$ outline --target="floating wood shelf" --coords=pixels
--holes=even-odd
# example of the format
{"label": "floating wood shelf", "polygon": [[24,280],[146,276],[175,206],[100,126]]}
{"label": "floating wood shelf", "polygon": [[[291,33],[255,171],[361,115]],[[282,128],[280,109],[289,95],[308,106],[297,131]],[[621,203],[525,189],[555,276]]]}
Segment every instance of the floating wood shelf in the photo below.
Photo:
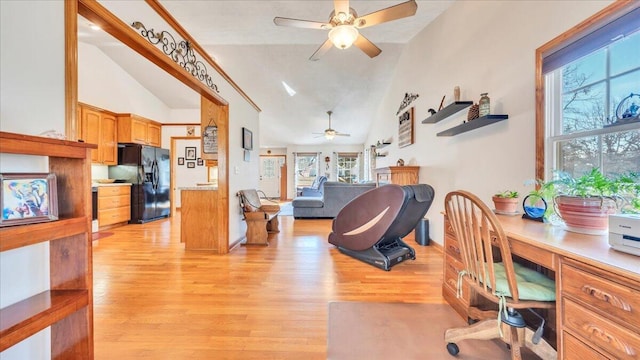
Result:
{"label": "floating wood shelf", "polygon": [[487,116],[480,117],[457,126],[441,132],[436,135],[438,136],[454,136],[466,132],[498,122],[508,119],[508,115],[485,115]]}
{"label": "floating wood shelf", "polygon": [[75,312],[80,309],[87,306],[89,301],[88,290],[55,290],[53,291],[46,291],[33,296],[14,304],[0,310],[0,352],[40,331]]}
{"label": "floating wood shelf", "polygon": [[84,233],[86,231],[87,217],[75,217],[77,218],[64,219],[50,222],[28,225],[30,226],[17,226],[7,227],[0,229],[0,251],[5,251],[42,242],[48,241],[70,236]]}
{"label": "floating wood shelf", "polygon": [[472,105],[474,103],[471,101],[457,101],[447,106],[438,112],[423,120],[422,123],[425,124],[431,124],[436,123]]}
{"label": "floating wood shelf", "polygon": [[391,144],[391,142],[384,142],[380,144],[375,146],[378,149],[384,148]]}

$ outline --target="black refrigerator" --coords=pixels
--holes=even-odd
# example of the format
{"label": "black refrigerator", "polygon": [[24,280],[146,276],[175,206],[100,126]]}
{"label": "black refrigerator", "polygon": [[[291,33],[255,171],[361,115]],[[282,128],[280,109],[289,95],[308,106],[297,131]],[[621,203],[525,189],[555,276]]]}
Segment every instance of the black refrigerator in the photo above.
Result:
{"label": "black refrigerator", "polygon": [[168,217],[171,209],[170,196],[170,161],[169,150],[155,147],[137,144],[118,144],[118,166],[109,167],[109,177],[132,183],[131,196],[131,218],[130,223],[142,223]]}

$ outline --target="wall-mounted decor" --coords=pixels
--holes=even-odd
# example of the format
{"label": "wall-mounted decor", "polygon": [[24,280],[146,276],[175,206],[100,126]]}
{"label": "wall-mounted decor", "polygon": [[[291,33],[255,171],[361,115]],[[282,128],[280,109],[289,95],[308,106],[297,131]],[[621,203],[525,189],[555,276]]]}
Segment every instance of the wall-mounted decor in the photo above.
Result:
{"label": "wall-mounted decor", "polygon": [[204,160],[202,158],[198,158],[197,161],[197,165],[199,166],[203,166],[204,164]]}
{"label": "wall-mounted decor", "polygon": [[2,214],[0,218],[0,226],[7,226],[52,221],[58,219],[57,187],[55,174],[39,173],[6,173],[0,175],[0,202],[2,206]]}
{"label": "wall-mounted decor", "polygon": [[218,150],[218,131],[217,126],[210,126],[205,127],[203,132],[202,139],[203,152],[206,154],[216,154],[217,156]]}
{"label": "wall-mounted decor", "polygon": [[244,161],[246,162],[250,162],[250,151],[248,150],[244,150]]}
{"label": "wall-mounted decor", "polygon": [[402,110],[403,110],[410,105],[413,101],[419,97],[419,95],[417,94],[413,94],[405,93],[405,96],[401,103],[400,107],[396,113],[396,115],[399,115]]}
{"label": "wall-mounted decor", "polygon": [[183,157],[178,157],[178,165],[184,165],[185,161],[185,158]]}
{"label": "wall-mounted decor", "polygon": [[185,159],[188,160],[196,160],[197,157],[196,152],[197,154],[196,148],[197,147],[185,147]]}
{"label": "wall-mounted decor", "polygon": [[253,148],[253,141],[252,132],[246,128],[242,127],[242,145],[243,149],[248,150],[252,150]]}
{"label": "wall-mounted decor", "polygon": [[188,161],[187,164],[187,168],[195,168],[196,164],[196,163],[192,161]]}
{"label": "wall-mounted decor", "polygon": [[401,148],[410,145],[414,143],[414,134],[413,130],[414,124],[414,108],[412,107],[406,111],[402,113],[399,117],[399,125],[398,146]]}
{"label": "wall-mounted decor", "polygon": [[188,126],[186,127],[187,135],[188,136],[195,136],[195,126]]}

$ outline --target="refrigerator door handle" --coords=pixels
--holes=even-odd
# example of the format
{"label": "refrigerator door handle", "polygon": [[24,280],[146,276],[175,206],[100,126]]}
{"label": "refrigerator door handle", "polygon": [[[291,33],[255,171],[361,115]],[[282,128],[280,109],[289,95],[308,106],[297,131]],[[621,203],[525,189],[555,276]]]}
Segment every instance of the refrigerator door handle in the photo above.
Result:
{"label": "refrigerator door handle", "polygon": [[159,168],[157,160],[155,160],[154,163],[154,186],[155,190],[157,190],[159,186]]}

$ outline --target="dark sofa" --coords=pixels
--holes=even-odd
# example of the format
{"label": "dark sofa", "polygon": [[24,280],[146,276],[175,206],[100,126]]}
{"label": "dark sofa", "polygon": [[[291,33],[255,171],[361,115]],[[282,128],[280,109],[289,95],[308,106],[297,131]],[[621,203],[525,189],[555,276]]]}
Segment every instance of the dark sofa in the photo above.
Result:
{"label": "dark sofa", "polygon": [[353,184],[330,181],[324,183],[322,196],[318,197],[298,196],[292,202],[294,218],[298,219],[303,218],[334,218],[343,207],[350,201],[361,194],[376,187],[376,183],[357,184]]}

